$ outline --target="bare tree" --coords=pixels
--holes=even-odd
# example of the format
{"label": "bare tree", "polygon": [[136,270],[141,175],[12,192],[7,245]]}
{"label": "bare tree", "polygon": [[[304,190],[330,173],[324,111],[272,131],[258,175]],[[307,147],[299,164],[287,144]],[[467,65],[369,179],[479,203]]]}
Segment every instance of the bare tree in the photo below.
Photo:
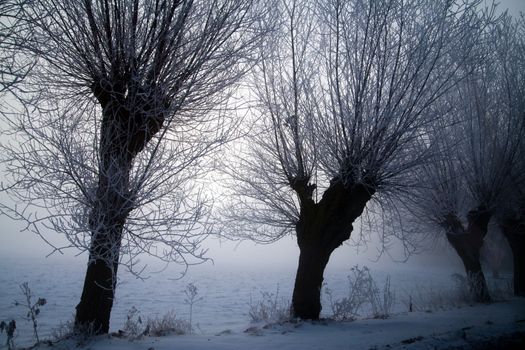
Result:
{"label": "bare tree", "polygon": [[[16,51],[12,49],[17,46],[27,33],[21,20],[21,14],[23,6],[29,1],[26,0],[1,0],[0,5],[0,94],[8,90],[22,80],[27,73],[30,63],[16,55]],[[16,31],[17,35],[13,35]]]}
{"label": "bare tree", "polygon": [[500,40],[495,41],[498,55],[498,61],[502,74],[500,85],[503,91],[501,102],[503,108],[506,113],[507,127],[515,133],[515,137],[520,141],[518,153],[511,168],[510,181],[503,195],[503,199],[500,205],[501,209],[497,216],[499,225],[511,248],[513,257],[514,277],[514,291],[516,296],[525,296],[525,166],[525,142],[523,138],[525,134],[525,30],[525,18],[523,14],[515,21],[509,16],[502,25],[495,29]]}
{"label": "bare tree", "polygon": [[[447,240],[461,259],[466,271],[472,296],[479,302],[490,302],[490,296],[482,269],[480,257],[480,251],[483,245],[483,241],[488,231],[488,225],[493,212],[482,204],[475,205],[468,200],[467,190],[462,176],[463,170],[457,154],[450,150],[455,148],[444,148],[443,158],[427,164],[419,170],[412,173],[413,177],[421,182],[410,190],[411,199],[396,203],[395,210],[402,212],[406,227],[415,224],[421,232],[429,231],[439,234],[443,233]],[[462,214],[473,206],[466,216],[466,223],[462,219]],[[404,204],[408,207],[400,209]],[[458,148],[458,143],[453,146]],[[415,218],[408,216],[412,214]]]}
{"label": "bare tree", "polygon": [[64,234],[71,246],[90,253],[81,301],[76,308],[75,324],[78,328],[90,326],[98,333],[108,332],[119,263],[138,273],[137,254],[146,253],[167,262],[190,264],[204,259],[200,244],[208,229],[206,221],[209,208],[196,179],[203,170],[204,157],[226,141],[232,124],[228,120],[227,101],[237,81],[251,65],[250,52],[260,34],[249,26],[257,13],[253,1],[215,0],[133,0],[35,0],[24,8],[24,20],[32,34],[29,40],[17,46],[25,55],[38,58],[38,64],[27,80],[24,102],[25,113],[10,122],[17,139],[4,146],[8,173],[12,179],[11,197],[24,207],[16,206],[7,213],[13,217],[25,220],[29,228],[45,238],[42,229],[50,229]]}
{"label": "bare tree", "polygon": [[232,172],[235,179],[244,180],[237,190],[227,217],[231,220],[244,222],[238,229],[247,231],[243,236],[269,242],[288,234],[296,234],[300,252],[292,303],[294,315],[306,319],[317,319],[321,310],[320,295],[324,270],[332,252],[350,237],[354,221],[359,218],[371,200],[381,203],[407,186],[406,173],[426,158],[424,127],[440,116],[431,106],[460,79],[467,74],[462,67],[463,62],[472,58],[482,25],[476,9],[480,1],[333,1],[321,2],[297,1],[281,1],[277,9],[281,22],[280,32],[262,47],[260,66],[254,79],[261,117],[249,140],[250,146],[241,149],[240,165],[247,169],[246,174]]}
{"label": "bare tree", "polygon": [[519,61],[512,56],[516,49],[516,25],[510,16],[505,15],[488,27],[484,34],[484,40],[480,48],[485,52],[484,59],[470,63],[472,73],[447,95],[449,109],[448,121],[451,125],[433,129],[428,135],[440,149],[440,155],[433,161],[426,164],[413,174],[420,183],[409,192],[415,197],[407,202],[412,214],[422,222],[427,224],[427,229],[445,233],[447,239],[461,258],[470,281],[470,288],[475,299],[480,302],[490,301],[490,297],[481,265],[480,254],[491,218],[508,212],[504,204],[508,199],[507,193],[520,158],[519,152],[525,127],[523,116],[523,95],[520,95],[523,73],[516,65]]}
{"label": "bare tree", "polygon": [[25,41],[29,34],[28,29],[21,17],[23,6],[27,5],[29,0],[1,0],[0,3],[0,113],[5,116],[12,104],[12,100],[16,100],[19,84],[25,77],[31,69],[35,61],[30,59],[26,56],[22,55],[15,48]]}

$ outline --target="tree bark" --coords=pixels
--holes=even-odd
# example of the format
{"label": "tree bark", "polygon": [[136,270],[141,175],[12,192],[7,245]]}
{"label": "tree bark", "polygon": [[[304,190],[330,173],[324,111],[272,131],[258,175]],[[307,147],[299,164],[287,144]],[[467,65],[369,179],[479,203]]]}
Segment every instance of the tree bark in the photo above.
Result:
{"label": "tree bark", "polygon": [[[353,228],[352,224],[362,213],[368,201],[373,194],[373,190],[361,184],[354,185],[348,188],[338,181],[333,181],[330,186],[325,192],[319,203],[314,203],[311,199],[300,196],[301,209],[300,218],[296,226],[297,239],[300,253],[292,300],[292,316],[304,319],[318,320],[322,309],[321,302],[321,290],[325,268],[333,251],[349,238]],[[297,193],[306,193],[307,191],[300,192],[296,189]]]}
{"label": "tree bark", "polygon": [[480,206],[480,208],[470,211],[468,215],[468,224],[465,230],[458,217],[450,213],[445,221],[445,225],[447,229],[446,237],[461,259],[467,275],[469,288],[471,294],[476,302],[490,302],[491,300],[486,281],[482,268],[480,258],[480,252],[483,245],[483,240],[487,233],[489,220],[492,214]]}
{"label": "tree bark", "polygon": [[303,319],[318,319],[322,308],[321,303],[321,291],[323,280],[323,276],[325,268],[329,260],[330,254],[321,250],[317,247],[305,247],[300,250],[299,262],[294,287],[292,301],[293,313],[294,317],[299,317]]}
{"label": "tree bark", "polygon": [[522,297],[525,297],[525,223],[518,220],[508,220],[503,224],[501,226],[503,234],[507,239],[511,249],[513,257],[513,275],[514,295]]}
{"label": "tree bark", "polygon": [[452,246],[456,251],[461,259],[465,269],[468,278],[469,290],[471,294],[477,302],[490,302],[490,296],[480,261],[480,249],[471,243],[469,235],[463,235],[447,234],[447,239]]}
{"label": "tree bark", "polygon": [[[117,271],[118,267],[118,254],[114,259],[111,267],[107,259],[97,258],[90,253],[90,261],[87,268],[81,299],[76,308],[75,327],[83,333],[103,334],[109,332],[109,328],[110,316],[113,304],[115,292]],[[103,242],[94,242],[93,247],[98,246],[99,253],[107,253],[111,248],[106,247],[102,248]]]}
{"label": "tree bark", "polygon": [[[164,120],[163,114],[152,109],[145,100],[134,102],[123,99],[124,93],[108,92],[101,84],[91,87],[103,109],[99,153],[100,159],[97,192],[92,204],[89,222],[92,237],[91,242],[89,260],[80,302],[76,308],[75,327],[82,332],[88,331],[97,334],[108,333],[110,316],[114,298],[122,237],[125,223],[133,207],[133,195],[130,191],[129,183],[133,160],[160,129]],[[130,98],[139,98],[134,95]]]}
{"label": "tree bark", "polygon": [[75,326],[79,331],[97,334],[108,333],[110,316],[114,298],[122,237],[124,225],[132,207],[129,199],[128,188],[131,163],[122,161],[122,157],[111,154],[108,161],[100,172],[96,200],[91,211],[90,220],[90,226],[92,238],[90,249],[89,260],[80,302],[76,307]]}

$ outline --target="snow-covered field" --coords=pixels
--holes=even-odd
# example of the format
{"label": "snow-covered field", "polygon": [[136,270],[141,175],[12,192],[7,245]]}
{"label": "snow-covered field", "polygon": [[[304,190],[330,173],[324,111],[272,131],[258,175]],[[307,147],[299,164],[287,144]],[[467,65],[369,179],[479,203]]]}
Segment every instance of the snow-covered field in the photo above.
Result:
{"label": "snow-covered field", "polygon": [[[238,330],[212,335],[171,336],[158,338],[147,338],[132,342],[128,340],[105,336],[98,337],[86,344],[90,349],[111,350],[142,349],[167,350],[198,350],[203,349],[226,350],[254,350],[277,349],[282,350],[365,349],[456,349],[518,349],[525,344],[525,300],[515,299],[509,302],[471,307],[433,313],[419,312],[401,314],[386,320],[377,319],[359,320],[352,322],[330,322],[287,324],[264,328],[253,328],[246,332]],[[75,346],[75,341],[71,341],[52,348],[65,349]],[[493,341],[488,347],[484,347],[487,341]]]}
{"label": "snow-covered field", "polygon": [[[135,306],[143,319],[163,315],[172,310],[182,319],[189,319],[189,306],[185,304],[184,290],[190,281],[198,287],[198,296],[203,298],[193,306],[193,323],[196,334],[173,337],[147,338],[132,343],[127,340],[102,337],[89,344],[92,349],[147,349],[151,347],[157,349],[271,349],[366,349],[397,344],[404,346],[433,342],[462,341],[463,334],[457,339],[456,331],[473,326],[464,332],[483,335],[522,330],[525,323],[516,321],[525,319],[525,301],[514,299],[508,302],[442,311],[408,313],[408,296],[413,295],[415,304],[419,294],[454,288],[450,276],[453,270],[418,270],[402,265],[395,265],[387,271],[376,269],[369,265],[377,282],[381,285],[388,273],[392,279],[392,288],[396,294],[395,315],[387,320],[364,319],[352,322],[337,323],[333,322],[290,324],[266,328],[261,324],[250,324],[248,313],[250,304],[262,299],[261,292],[277,294],[278,299],[290,300],[294,275],[293,266],[281,269],[220,268],[209,265],[192,268],[184,278],[180,278],[174,267],[152,275],[144,282],[127,273],[121,273],[111,321],[111,331],[117,331],[123,327],[128,311]],[[15,342],[19,347],[34,344],[30,323],[23,319],[25,312],[23,307],[14,305],[14,300],[22,301],[23,296],[19,288],[19,283],[28,282],[36,298],[41,297],[48,299],[38,318],[40,338],[48,338],[55,326],[72,319],[75,306],[79,299],[84,275],[84,260],[78,259],[66,264],[62,261],[44,260],[18,262],[0,259],[0,320],[16,319],[18,328]],[[332,289],[334,298],[344,297],[348,287],[348,269],[328,268],[325,279],[326,287]],[[323,315],[330,314],[329,301],[323,292]],[[424,337],[408,344],[401,341],[418,337]],[[0,338],[1,347],[5,345],[5,332]],[[251,327],[251,332],[244,332]]]}

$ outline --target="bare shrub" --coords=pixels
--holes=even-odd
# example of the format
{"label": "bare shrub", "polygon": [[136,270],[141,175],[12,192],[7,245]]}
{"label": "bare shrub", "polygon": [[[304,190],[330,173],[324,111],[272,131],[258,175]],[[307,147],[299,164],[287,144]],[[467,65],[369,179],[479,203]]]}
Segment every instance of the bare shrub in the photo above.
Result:
{"label": "bare shrub", "polygon": [[[455,287],[458,299],[463,300],[468,304],[477,302],[476,299],[476,294],[481,288],[480,284],[482,283],[478,277],[470,275],[466,276],[459,274],[452,274],[451,277],[455,283]],[[507,279],[503,279],[499,280],[488,280],[487,282],[492,301],[502,301],[507,300],[513,296],[513,288],[511,280]]]}
{"label": "bare shrub", "polygon": [[145,323],[139,311],[134,305],[128,312],[126,318],[122,331],[119,331],[119,336],[122,336],[132,341],[135,340],[140,339],[144,336],[152,336],[154,337],[165,336],[173,334],[177,335],[190,334],[192,333],[192,327],[189,321],[177,318],[175,311],[173,310],[161,316],[148,317]]}
{"label": "bare shrub", "polygon": [[454,283],[454,292],[457,300],[466,304],[475,302],[474,295],[476,291],[480,290],[480,280],[469,274],[470,275],[465,276],[457,273],[455,273],[450,276]]}
{"label": "bare shrub", "polygon": [[94,323],[85,324],[80,326],[75,326],[74,320],[72,319],[65,322],[60,322],[59,325],[51,330],[51,338],[50,340],[51,344],[70,339],[76,342],[77,347],[82,347],[86,345],[97,333],[95,328]]}
{"label": "bare shrub", "polygon": [[409,311],[427,311],[445,310],[462,306],[467,304],[464,300],[456,294],[456,290],[452,288],[438,288],[430,286],[419,286],[413,290],[404,301]]}
{"label": "bare shrub", "polygon": [[128,312],[126,317],[126,321],[123,328],[124,334],[131,340],[140,339],[144,333],[144,329],[142,319],[138,310],[134,305]]}
{"label": "bare shrub", "polygon": [[12,320],[7,323],[8,322],[2,321],[0,324],[0,332],[1,334],[5,330],[7,338],[6,341],[6,345],[8,350],[14,349],[15,348],[14,341],[14,333],[16,329],[16,324],[15,320]]}
{"label": "bare shrub", "polygon": [[56,342],[71,338],[74,334],[74,324],[73,320],[69,320],[65,322],[60,322],[58,326],[57,326],[51,330],[51,337],[52,341]]}
{"label": "bare shrub", "polygon": [[370,276],[367,267],[360,269],[357,265],[351,269],[351,275],[348,276],[348,292],[347,296],[339,300],[334,300],[332,289],[326,288],[325,291],[329,300],[332,312],[332,316],[331,317],[337,320],[355,320],[359,315],[359,311],[364,303],[365,303],[367,298],[366,294],[369,287],[369,280]]}
{"label": "bare shrub", "polygon": [[289,321],[291,318],[291,305],[289,301],[282,297],[279,297],[279,287],[277,287],[276,293],[261,292],[262,299],[254,303],[250,297],[249,312],[250,322],[256,322],[279,323]]}
{"label": "bare shrub", "polygon": [[351,273],[348,277],[348,292],[347,296],[339,300],[334,300],[333,293],[329,288],[325,289],[332,311],[332,318],[336,320],[353,320],[361,316],[367,315],[366,312],[371,312],[371,316],[375,318],[386,318],[390,316],[395,300],[395,293],[391,290],[390,277],[388,275],[381,291],[380,291],[367,266],[360,267],[357,265],[351,268]]}
{"label": "bare shrub", "polygon": [[191,326],[189,322],[185,320],[178,319],[174,311],[172,310],[166,314],[161,317],[148,318],[146,326],[145,334],[152,336],[165,336],[173,334],[178,335],[182,335],[191,333]]}
{"label": "bare shrub", "polygon": [[33,329],[37,344],[41,342],[38,335],[38,326],[37,317],[40,313],[40,307],[45,305],[47,303],[46,299],[42,298],[38,298],[38,299],[34,304],[32,301],[33,294],[29,286],[28,282],[25,282],[20,285],[20,288],[25,298],[24,302],[15,301],[15,306],[23,306],[27,309],[27,313],[25,319],[32,322]]}
{"label": "bare shrub", "polygon": [[[407,306],[409,311],[429,311],[444,310],[476,303],[476,290],[478,290],[477,283],[480,283],[478,279],[472,276],[466,276],[455,273],[450,276],[453,282],[451,286],[436,287],[432,286],[418,286],[409,292],[403,303]],[[492,284],[490,289],[492,294],[494,294],[494,300],[504,300],[509,298],[512,294],[512,288],[508,283],[500,284]]]}
{"label": "bare shrub", "polygon": [[192,283],[189,283],[186,287],[185,291],[184,292],[186,296],[186,298],[184,301],[185,304],[189,305],[190,310],[189,311],[189,315],[190,335],[192,331],[192,324],[193,306],[198,302],[203,300],[203,297],[198,297],[198,290],[197,286]]}
{"label": "bare shrub", "polygon": [[372,308],[373,318],[388,318],[391,314],[393,306],[395,302],[395,293],[391,289],[391,280],[389,274],[385,280],[382,291],[378,289],[374,281],[372,279],[373,287],[372,292],[370,296],[370,300]]}

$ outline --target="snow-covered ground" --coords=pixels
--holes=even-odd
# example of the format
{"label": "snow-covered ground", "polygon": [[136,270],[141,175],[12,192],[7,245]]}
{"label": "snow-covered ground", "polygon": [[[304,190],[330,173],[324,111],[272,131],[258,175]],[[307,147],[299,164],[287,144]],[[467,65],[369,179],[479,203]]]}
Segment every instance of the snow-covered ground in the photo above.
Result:
{"label": "snow-covered ground", "polygon": [[[192,335],[157,337],[149,337],[132,341],[111,336],[101,336],[85,342],[82,346],[90,349],[107,350],[147,349],[162,350],[200,350],[204,349],[225,350],[241,350],[278,349],[282,350],[363,349],[512,349],[522,349],[525,344],[525,298],[486,305],[470,306],[452,310],[435,312],[416,312],[399,314],[389,319],[367,319],[350,322],[340,322],[330,321],[290,323],[265,327],[251,327],[244,331],[233,331],[229,329],[214,335]],[[78,340],[69,340],[53,345],[53,349],[69,349],[77,346]],[[39,349],[48,349],[46,345]]]}
{"label": "snow-covered ground", "polygon": [[[253,269],[248,267],[224,268],[209,265],[192,268],[184,278],[180,278],[174,267],[152,275],[144,282],[127,273],[121,273],[111,321],[111,331],[116,332],[123,327],[128,311],[134,306],[143,318],[161,316],[172,310],[182,319],[189,319],[189,306],[184,303],[184,290],[190,281],[197,286],[200,300],[193,306],[193,323],[196,334],[155,338],[148,337],[134,342],[113,337],[100,337],[90,342],[89,347],[93,349],[204,349],[367,349],[389,345],[407,347],[458,343],[477,338],[481,339],[511,332],[524,331],[525,322],[516,322],[525,319],[525,300],[514,299],[489,305],[465,306],[458,309],[408,312],[408,299],[411,295],[416,310],[428,309],[426,305],[417,305],[422,294],[434,293],[441,298],[447,298],[438,291],[454,288],[451,273],[462,271],[446,269],[441,270],[419,269],[403,265],[393,265],[387,270],[370,267],[378,284],[382,284],[387,274],[391,275],[392,288],[397,297],[392,317],[386,320],[362,319],[352,322],[332,322],[288,324],[264,328],[264,323],[251,324],[248,315],[250,304],[262,299],[261,292],[277,294],[277,299],[290,300],[294,275],[293,265],[286,268]],[[85,270],[84,262],[78,259],[66,264],[61,260],[13,261],[0,258],[0,320],[16,319],[18,328],[14,343],[20,346],[28,346],[34,343],[31,324],[23,319],[26,310],[13,304],[14,300],[22,300],[19,284],[27,281],[36,297],[46,298],[48,303],[43,307],[38,318],[40,338],[48,338],[53,328],[72,319],[75,306],[79,299]],[[331,289],[335,299],[344,297],[348,288],[347,276],[350,270],[333,267],[326,270],[325,287]],[[330,315],[330,303],[323,292],[323,314]],[[5,333],[0,336],[0,350],[5,343]],[[75,344],[61,343],[66,348]]]}
{"label": "snow-covered ground", "polygon": [[[108,350],[144,349],[167,350],[198,350],[203,349],[226,350],[241,350],[277,349],[282,350],[367,349],[477,349],[479,344],[492,340],[497,337],[505,339],[511,337],[514,343],[512,347],[498,339],[486,349],[519,349],[519,345],[525,345],[525,299],[514,299],[507,302],[488,305],[481,305],[431,313],[421,312],[403,313],[389,319],[374,319],[345,322],[323,321],[315,323],[307,322],[279,325],[266,328],[251,327],[248,331],[230,330],[214,335],[190,335],[153,338],[148,337],[141,340],[131,341],[103,335],[84,344],[91,349]],[[75,345],[75,340],[53,346],[57,349],[66,349]]]}

